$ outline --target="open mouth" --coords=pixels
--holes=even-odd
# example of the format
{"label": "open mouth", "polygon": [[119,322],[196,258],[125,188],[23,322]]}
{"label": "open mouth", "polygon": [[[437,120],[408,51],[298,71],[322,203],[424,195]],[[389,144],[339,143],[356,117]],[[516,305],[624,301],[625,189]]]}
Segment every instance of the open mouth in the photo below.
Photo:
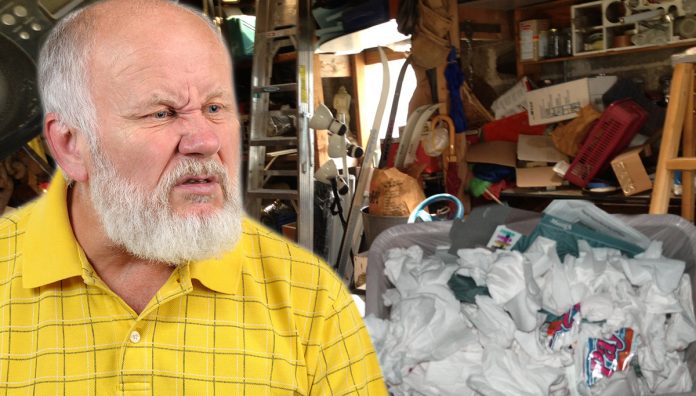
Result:
{"label": "open mouth", "polygon": [[204,179],[191,179],[187,180],[183,183],[181,184],[198,184],[209,183],[210,181],[210,179],[206,178]]}
{"label": "open mouth", "polygon": [[203,175],[205,176],[188,176],[184,177],[177,182],[177,185],[193,185],[197,184],[218,183],[218,178],[214,176]]}

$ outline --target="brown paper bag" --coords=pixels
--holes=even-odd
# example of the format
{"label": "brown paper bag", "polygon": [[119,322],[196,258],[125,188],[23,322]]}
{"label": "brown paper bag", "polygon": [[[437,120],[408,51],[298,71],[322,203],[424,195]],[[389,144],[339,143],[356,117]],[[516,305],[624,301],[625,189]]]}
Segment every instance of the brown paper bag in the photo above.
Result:
{"label": "brown paper bag", "polygon": [[386,169],[374,169],[370,185],[369,204],[369,212],[372,215],[383,216],[408,216],[417,206],[421,202],[426,198],[421,186],[416,179],[394,168]]}
{"label": "brown paper bag", "polygon": [[551,133],[551,137],[554,144],[559,151],[569,156],[574,157],[577,153],[581,144],[585,138],[591,126],[601,115],[592,105],[586,105],[581,109],[576,118],[566,124],[555,128]]}

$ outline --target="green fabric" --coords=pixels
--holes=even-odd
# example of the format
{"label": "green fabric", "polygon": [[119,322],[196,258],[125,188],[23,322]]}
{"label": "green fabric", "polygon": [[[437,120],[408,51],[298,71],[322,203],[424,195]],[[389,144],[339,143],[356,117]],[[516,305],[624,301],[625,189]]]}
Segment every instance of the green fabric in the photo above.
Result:
{"label": "green fabric", "polygon": [[448,282],[448,285],[453,292],[455,296],[459,301],[467,303],[475,303],[475,297],[478,295],[490,296],[487,287],[483,286],[477,286],[474,280],[470,277],[454,274]]}
{"label": "green fabric", "polygon": [[469,181],[468,189],[474,197],[478,197],[482,196],[485,192],[493,183],[486,181],[474,177]]}
{"label": "green fabric", "polygon": [[536,238],[540,236],[556,241],[556,249],[558,256],[562,259],[568,253],[578,258],[578,240],[586,240],[590,246],[595,248],[600,247],[614,248],[631,257],[644,251],[639,247],[609,235],[602,234],[582,225],[565,221],[550,215],[544,215],[539,224],[529,236],[523,236],[515,245],[512,249],[523,252],[526,251]]}

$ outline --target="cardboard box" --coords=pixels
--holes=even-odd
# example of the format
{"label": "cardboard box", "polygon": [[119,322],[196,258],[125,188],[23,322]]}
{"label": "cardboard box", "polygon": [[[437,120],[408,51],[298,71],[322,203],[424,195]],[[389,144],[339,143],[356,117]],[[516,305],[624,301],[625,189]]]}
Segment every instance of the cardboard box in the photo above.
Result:
{"label": "cardboard box", "polygon": [[641,154],[644,150],[644,146],[629,149],[615,157],[611,162],[611,166],[620,184],[625,195],[629,196],[652,189],[652,182],[641,160]]}
{"label": "cardboard box", "polygon": [[502,165],[515,168],[517,164],[516,157],[517,143],[508,141],[485,141],[471,145],[468,149],[466,156],[466,161],[470,163],[482,163]]}
{"label": "cardboard box", "polygon": [[549,19],[534,19],[532,20],[521,21],[519,26],[520,34],[520,60],[540,60],[546,56],[548,45],[548,39]]}
{"label": "cardboard box", "polygon": [[617,80],[617,76],[598,76],[600,77],[585,78],[530,91],[526,93],[528,115],[530,125],[548,124],[575,118],[582,107],[591,103],[599,110],[603,111],[602,95],[611,88]]}
{"label": "cardboard box", "polygon": [[516,169],[516,182],[517,186],[527,188],[552,187],[561,186],[563,183],[563,178],[554,172],[553,167],[547,167],[519,168]]}
{"label": "cardboard box", "polygon": [[534,136],[536,135],[520,135],[519,137],[517,151],[517,159],[524,161],[539,162],[556,163],[562,161],[568,161],[568,156],[557,150],[550,136],[544,135]]}
{"label": "cardboard box", "polygon": [[[487,142],[481,142],[470,146],[467,153],[466,161],[470,163],[483,163],[503,165],[514,168],[516,171],[517,185],[521,187],[553,187],[562,185],[563,179],[554,172],[552,167],[548,166],[529,168],[517,167],[517,143],[506,141],[491,141]],[[537,158],[543,154],[537,153]]]}

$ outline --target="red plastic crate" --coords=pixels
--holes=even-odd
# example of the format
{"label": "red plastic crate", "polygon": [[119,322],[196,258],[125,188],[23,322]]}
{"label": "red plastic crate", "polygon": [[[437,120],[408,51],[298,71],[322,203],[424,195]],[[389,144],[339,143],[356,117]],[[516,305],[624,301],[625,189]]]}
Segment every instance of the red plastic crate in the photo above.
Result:
{"label": "red plastic crate", "polygon": [[647,117],[647,112],[633,100],[628,98],[613,102],[605,110],[592,128],[576,155],[564,177],[568,181],[583,188],[592,180],[597,173],[605,167],[612,158],[627,146],[646,121]]}

